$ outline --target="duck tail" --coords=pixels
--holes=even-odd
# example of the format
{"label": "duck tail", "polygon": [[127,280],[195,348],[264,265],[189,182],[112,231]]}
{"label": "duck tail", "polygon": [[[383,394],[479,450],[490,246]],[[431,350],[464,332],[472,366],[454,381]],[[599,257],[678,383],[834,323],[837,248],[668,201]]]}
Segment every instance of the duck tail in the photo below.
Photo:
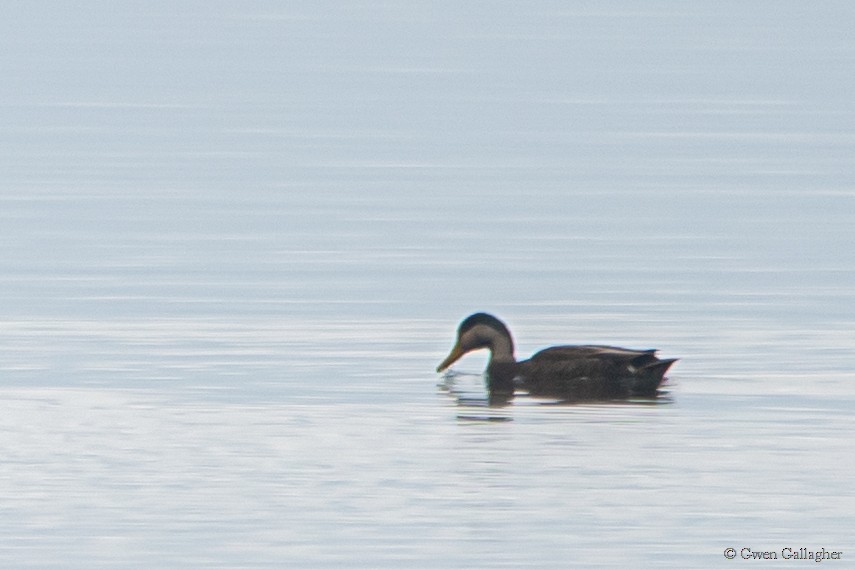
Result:
{"label": "duck tail", "polygon": [[672,358],[670,359],[659,359],[644,366],[640,369],[647,373],[662,378],[673,363],[679,360],[678,358]]}
{"label": "duck tail", "polygon": [[658,388],[664,380],[664,375],[673,363],[680,359],[674,358],[670,359],[658,359],[643,366],[639,369],[636,377],[636,381],[632,391],[634,395],[641,396],[651,396],[655,395]]}

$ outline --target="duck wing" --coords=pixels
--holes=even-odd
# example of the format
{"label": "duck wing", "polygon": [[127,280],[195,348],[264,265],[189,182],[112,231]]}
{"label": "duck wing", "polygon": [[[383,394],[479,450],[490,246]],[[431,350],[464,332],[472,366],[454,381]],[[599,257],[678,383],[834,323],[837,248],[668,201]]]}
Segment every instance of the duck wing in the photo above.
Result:
{"label": "duck wing", "polygon": [[582,360],[591,359],[625,363],[638,368],[659,361],[656,355],[656,349],[649,349],[639,350],[603,345],[568,345],[552,347],[539,351],[530,358],[529,362],[565,360]]}
{"label": "duck wing", "polygon": [[662,360],[656,357],[656,349],[638,350],[601,345],[581,345],[551,347],[537,353],[528,360],[520,363],[520,375],[523,385],[531,394],[558,397],[568,400],[593,400],[655,395],[666,371],[676,359]]}

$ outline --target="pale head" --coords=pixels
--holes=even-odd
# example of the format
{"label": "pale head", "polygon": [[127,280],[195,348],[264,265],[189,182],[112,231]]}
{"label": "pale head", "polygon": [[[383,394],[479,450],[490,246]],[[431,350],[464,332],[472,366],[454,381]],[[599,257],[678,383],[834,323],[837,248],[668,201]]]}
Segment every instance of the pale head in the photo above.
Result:
{"label": "pale head", "polygon": [[466,318],[458,327],[456,343],[449,354],[437,368],[437,372],[443,371],[469,352],[480,349],[489,349],[491,353],[491,360],[514,361],[514,349],[511,335],[506,325],[494,316],[484,313],[476,313]]}

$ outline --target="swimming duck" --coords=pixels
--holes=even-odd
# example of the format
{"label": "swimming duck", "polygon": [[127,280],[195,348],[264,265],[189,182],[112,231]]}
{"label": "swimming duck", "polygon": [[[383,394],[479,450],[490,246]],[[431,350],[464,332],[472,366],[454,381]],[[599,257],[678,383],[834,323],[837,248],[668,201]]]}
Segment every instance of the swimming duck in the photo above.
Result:
{"label": "swimming duck", "polygon": [[538,351],[530,359],[518,362],[514,355],[514,343],[508,327],[496,317],[485,313],[476,313],[463,320],[457,331],[457,340],[450,353],[437,368],[437,372],[443,371],[468,352],[484,348],[490,351],[486,374],[491,405],[500,405],[510,401],[517,385],[535,396],[551,397],[570,402],[621,399],[632,397],[655,397],[666,372],[677,359],[658,359],[655,349],[637,350],[601,345],[557,346]]}

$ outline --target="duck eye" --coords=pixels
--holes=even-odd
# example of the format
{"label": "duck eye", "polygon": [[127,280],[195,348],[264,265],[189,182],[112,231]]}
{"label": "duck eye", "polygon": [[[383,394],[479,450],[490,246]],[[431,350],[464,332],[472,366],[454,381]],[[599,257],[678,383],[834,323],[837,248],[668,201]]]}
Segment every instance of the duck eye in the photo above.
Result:
{"label": "duck eye", "polygon": [[489,335],[483,334],[476,334],[474,340],[474,345],[478,348],[487,348],[490,346],[491,342]]}

